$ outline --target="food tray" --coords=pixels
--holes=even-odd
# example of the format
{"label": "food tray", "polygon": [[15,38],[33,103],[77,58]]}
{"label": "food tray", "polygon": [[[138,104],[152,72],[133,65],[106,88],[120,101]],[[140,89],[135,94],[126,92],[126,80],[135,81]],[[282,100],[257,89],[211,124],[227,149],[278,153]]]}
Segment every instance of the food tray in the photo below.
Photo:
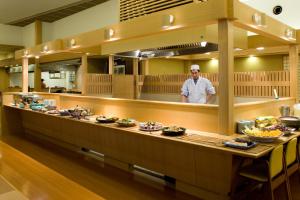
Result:
{"label": "food tray", "polygon": [[127,122],[122,120],[119,120],[115,122],[119,125],[117,126],[124,127],[131,127],[136,126],[136,121],[135,120],[131,120],[127,121]]}
{"label": "food tray", "polygon": [[141,122],[139,125],[139,130],[144,131],[151,131],[149,132],[154,131],[158,131],[162,129],[163,127],[163,125],[161,123],[155,122],[155,125],[147,125],[147,122]]}
{"label": "food tray", "polygon": [[253,141],[265,143],[269,143],[273,142],[283,135],[282,133],[281,135],[274,137],[263,137],[253,136],[248,134],[244,132],[245,136],[246,135]]}
{"label": "food tray", "polygon": [[247,143],[247,146],[243,146],[236,144],[239,142],[233,141],[227,141],[223,143],[225,144],[224,145],[228,147],[240,149],[246,150],[252,148],[256,146],[258,144],[255,142],[251,142]]}
{"label": "food tray", "polygon": [[97,122],[102,123],[115,123],[119,118],[114,117],[108,118],[103,118],[97,117],[96,120]]}
{"label": "food tray", "polygon": [[165,130],[169,127],[164,127],[162,130],[163,135],[170,136],[180,136],[185,134],[186,129],[181,127],[178,127],[182,129],[182,131],[169,131]]}

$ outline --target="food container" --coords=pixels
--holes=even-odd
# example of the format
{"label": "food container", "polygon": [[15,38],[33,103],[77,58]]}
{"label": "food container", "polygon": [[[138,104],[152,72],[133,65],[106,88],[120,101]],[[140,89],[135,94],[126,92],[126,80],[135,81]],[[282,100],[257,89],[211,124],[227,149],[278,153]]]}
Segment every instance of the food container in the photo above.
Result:
{"label": "food container", "polygon": [[255,125],[255,121],[253,120],[239,120],[241,121],[237,121],[237,133],[243,134],[243,132],[246,127],[250,128],[254,126]]}
{"label": "food container", "polygon": [[300,116],[300,104],[296,104],[293,106],[294,110],[294,116],[299,118]]}
{"label": "food container", "polygon": [[288,127],[290,127],[298,129],[300,128],[300,119],[297,117],[291,116],[287,116],[285,117],[281,117],[280,119],[281,123]]}
{"label": "food container", "polygon": [[283,107],[282,105],[279,109],[282,117],[283,116],[290,116],[290,106],[285,105]]}

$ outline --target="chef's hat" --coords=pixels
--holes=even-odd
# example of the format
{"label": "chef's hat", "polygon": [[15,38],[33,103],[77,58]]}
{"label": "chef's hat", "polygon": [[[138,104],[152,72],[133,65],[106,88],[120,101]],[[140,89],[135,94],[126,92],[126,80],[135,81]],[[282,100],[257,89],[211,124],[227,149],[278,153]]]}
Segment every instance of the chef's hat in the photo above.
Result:
{"label": "chef's hat", "polygon": [[191,66],[191,71],[200,71],[200,69],[199,65],[195,64],[194,64],[192,65]]}

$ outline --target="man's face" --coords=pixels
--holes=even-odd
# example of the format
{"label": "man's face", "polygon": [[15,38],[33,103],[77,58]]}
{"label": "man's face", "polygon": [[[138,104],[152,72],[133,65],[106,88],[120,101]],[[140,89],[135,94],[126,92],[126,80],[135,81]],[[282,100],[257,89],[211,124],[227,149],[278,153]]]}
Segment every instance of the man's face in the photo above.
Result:
{"label": "man's face", "polygon": [[193,79],[198,79],[199,77],[199,71],[197,70],[191,70],[191,74]]}

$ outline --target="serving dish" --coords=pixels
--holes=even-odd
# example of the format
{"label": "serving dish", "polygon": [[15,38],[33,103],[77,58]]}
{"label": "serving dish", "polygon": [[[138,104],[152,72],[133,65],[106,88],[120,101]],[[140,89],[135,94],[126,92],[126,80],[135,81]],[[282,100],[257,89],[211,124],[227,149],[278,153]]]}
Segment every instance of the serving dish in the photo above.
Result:
{"label": "serving dish", "polygon": [[130,119],[129,118],[125,119],[118,120],[115,122],[119,125],[117,126],[124,127],[131,127],[136,126],[136,121],[134,119]]}
{"label": "serving dish", "polygon": [[143,131],[158,131],[162,129],[163,127],[162,123],[150,121],[148,122],[141,122],[139,125],[139,129]]}
{"label": "serving dish", "polygon": [[224,145],[228,147],[241,149],[246,150],[254,147],[258,144],[257,143],[252,141],[246,142],[239,142],[236,140],[232,140],[230,141],[226,141],[225,140]]}
{"label": "serving dish", "polygon": [[279,119],[281,122],[282,123],[288,127],[299,129],[300,127],[300,119],[298,117],[290,116],[286,116],[284,117],[280,117]]}
{"label": "serving dish", "polygon": [[100,123],[114,123],[118,120],[120,119],[116,117],[108,117],[101,115],[97,117],[96,116],[96,121]]}
{"label": "serving dish", "polygon": [[59,110],[59,114],[62,116],[70,116],[70,112],[67,110]]}
{"label": "serving dish", "polygon": [[242,132],[246,135],[253,141],[262,142],[268,143],[273,142],[283,135],[283,131],[282,133],[279,129],[273,130],[262,130],[257,128],[253,128],[251,129],[247,128]]}
{"label": "serving dish", "polygon": [[175,126],[169,126],[171,127],[166,127],[162,128],[162,131],[163,135],[170,136],[179,136],[185,134],[186,128]]}

